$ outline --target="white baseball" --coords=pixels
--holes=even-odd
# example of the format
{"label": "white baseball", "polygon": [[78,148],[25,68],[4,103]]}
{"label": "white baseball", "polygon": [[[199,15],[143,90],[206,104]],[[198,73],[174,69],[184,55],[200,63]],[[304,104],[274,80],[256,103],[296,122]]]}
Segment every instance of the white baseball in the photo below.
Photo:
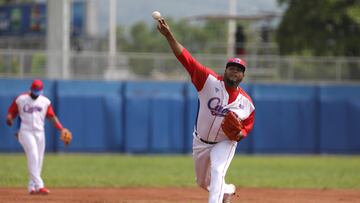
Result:
{"label": "white baseball", "polygon": [[152,14],[153,19],[155,20],[159,20],[161,17],[161,16],[160,12],[156,11],[155,10]]}

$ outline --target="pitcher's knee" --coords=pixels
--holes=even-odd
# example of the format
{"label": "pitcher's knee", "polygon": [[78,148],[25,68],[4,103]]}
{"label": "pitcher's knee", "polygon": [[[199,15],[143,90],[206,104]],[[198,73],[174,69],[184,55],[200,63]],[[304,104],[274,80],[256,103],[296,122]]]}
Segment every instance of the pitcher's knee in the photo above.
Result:
{"label": "pitcher's knee", "polygon": [[208,185],[207,185],[205,180],[196,179],[196,182],[198,186],[206,190],[208,189]]}
{"label": "pitcher's knee", "polygon": [[224,177],[223,170],[222,170],[219,168],[212,168],[211,171],[211,176],[214,177],[220,178]]}

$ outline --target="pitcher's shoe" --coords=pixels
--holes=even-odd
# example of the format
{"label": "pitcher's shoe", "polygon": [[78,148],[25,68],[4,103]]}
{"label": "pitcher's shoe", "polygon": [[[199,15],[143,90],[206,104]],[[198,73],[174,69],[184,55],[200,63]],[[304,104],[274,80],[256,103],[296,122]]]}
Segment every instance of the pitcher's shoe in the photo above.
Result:
{"label": "pitcher's shoe", "polygon": [[30,195],[35,195],[36,193],[35,189],[31,189],[29,192]]}
{"label": "pitcher's shoe", "polygon": [[42,195],[46,195],[50,193],[50,192],[47,188],[43,187],[45,188],[40,188],[38,192],[37,193]]}
{"label": "pitcher's shoe", "polygon": [[236,189],[235,185],[231,184],[230,185],[233,189],[234,192],[232,193],[225,193],[223,199],[223,203],[231,203],[231,199],[233,195],[234,197]]}

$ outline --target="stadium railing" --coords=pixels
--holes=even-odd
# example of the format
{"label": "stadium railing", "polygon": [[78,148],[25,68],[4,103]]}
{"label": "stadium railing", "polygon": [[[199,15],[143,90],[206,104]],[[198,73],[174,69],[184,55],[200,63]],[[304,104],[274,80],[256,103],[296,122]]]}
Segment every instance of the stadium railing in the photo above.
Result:
{"label": "stadium railing", "polygon": [[[16,50],[6,49],[0,51],[0,76],[13,78],[46,77],[62,79],[78,79],[123,80],[188,80],[188,76],[180,64],[171,53],[147,53],[119,52],[114,58],[116,64],[110,68],[109,55],[105,52],[91,52],[87,51],[77,52],[71,52],[67,54],[69,63],[68,69],[69,77],[65,78],[62,74],[53,74],[48,67],[49,60],[53,60],[62,61],[63,54],[36,50]],[[261,55],[246,55],[242,56],[248,63],[248,65],[246,81],[257,82],[333,82],[337,83],[360,82],[360,57],[321,57],[299,56]],[[205,65],[212,68],[219,73],[223,72],[227,56],[222,54],[193,54],[197,59]]]}

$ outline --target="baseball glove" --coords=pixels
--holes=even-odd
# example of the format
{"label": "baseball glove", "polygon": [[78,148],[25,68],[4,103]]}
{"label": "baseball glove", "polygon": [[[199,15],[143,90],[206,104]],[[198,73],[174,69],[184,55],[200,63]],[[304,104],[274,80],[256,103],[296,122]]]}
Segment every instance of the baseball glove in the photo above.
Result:
{"label": "baseball glove", "polygon": [[72,140],[72,134],[70,130],[66,128],[64,128],[61,130],[60,139],[61,140],[63,141],[65,145],[69,145]]}
{"label": "baseball glove", "polygon": [[229,111],[224,118],[222,123],[221,126],[222,129],[226,136],[231,140],[236,141],[240,141],[242,137],[240,134],[241,130],[243,127],[241,120],[237,118],[236,114],[234,112],[230,111]]}

